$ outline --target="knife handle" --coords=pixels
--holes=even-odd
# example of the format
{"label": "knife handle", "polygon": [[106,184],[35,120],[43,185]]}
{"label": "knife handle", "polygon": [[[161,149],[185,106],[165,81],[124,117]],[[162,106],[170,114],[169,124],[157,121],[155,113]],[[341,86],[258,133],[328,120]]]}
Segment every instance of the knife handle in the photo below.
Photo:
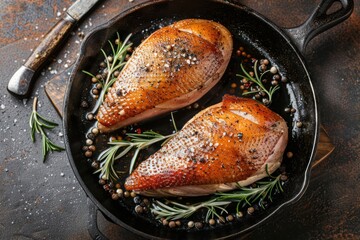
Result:
{"label": "knife handle", "polygon": [[8,86],[8,90],[13,93],[21,97],[24,97],[28,95],[32,84],[35,79],[34,75],[40,70],[42,66],[48,58],[54,51],[59,44],[67,35],[70,31],[71,27],[77,22],[72,17],[66,14],[66,16],[62,19],[47,33],[45,37],[42,41],[36,48],[24,64],[15,73],[10,80]]}
{"label": "knife handle", "polygon": [[61,41],[62,41],[76,21],[67,14],[66,16],[55,25],[47,34],[41,43],[37,47],[30,56],[25,63],[24,66],[33,70],[33,71],[37,71],[48,58],[54,51]]}

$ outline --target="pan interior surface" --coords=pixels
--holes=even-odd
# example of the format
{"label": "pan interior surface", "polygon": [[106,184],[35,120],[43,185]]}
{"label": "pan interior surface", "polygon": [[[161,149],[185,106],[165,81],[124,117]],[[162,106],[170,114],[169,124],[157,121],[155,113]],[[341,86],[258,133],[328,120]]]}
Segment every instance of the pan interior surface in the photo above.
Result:
{"label": "pan interior surface", "polygon": [[[239,234],[256,226],[277,211],[281,206],[298,199],[307,186],[310,164],[314,150],[318,128],[316,104],[309,76],[301,57],[289,41],[278,28],[248,8],[220,1],[197,1],[184,0],[180,1],[155,1],[135,7],[121,14],[106,25],[99,28],[86,38],[81,49],[81,55],[75,66],[68,89],[65,105],[64,127],[66,134],[66,143],[70,162],[79,181],[87,194],[105,215],[117,224],[122,226],[144,237],[180,239],[199,239],[222,238]],[[266,210],[250,216],[245,219],[213,228],[195,229],[171,229],[137,216],[131,208],[112,200],[108,193],[98,183],[98,176],[93,174],[94,169],[87,163],[81,148],[84,143],[84,136],[90,125],[85,120],[85,112],[79,111],[81,102],[90,98],[88,94],[91,88],[91,83],[81,71],[85,69],[91,72],[96,72],[99,63],[103,58],[100,52],[101,48],[108,49],[107,40],[115,37],[117,31],[123,38],[130,33],[134,34],[131,39],[136,47],[142,40],[158,29],[179,20],[188,18],[199,18],[212,20],[220,23],[227,27],[233,36],[235,50],[241,46],[245,47],[254,57],[264,57],[270,60],[288,80],[287,84],[282,85],[280,93],[275,96],[271,109],[283,116],[288,123],[290,141],[287,149],[292,151],[295,156],[291,159],[284,159],[283,165],[290,177],[284,192]],[[233,55],[226,73],[218,85],[201,99],[200,103],[205,106],[209,106],[220,101],[224,93],[228,91],[228,85],[234,81],[236,73],[240,73],[240,62],[235,60]],[[156,119],[148,122],[144,125],[166,134],[173,129],[166,116],[164,119]],[[175,116],[180,127],[197,112],[193,110]],[[292,118],[284,113],[284,109],[290,105],[297,110]],[[298,129],[294,123],[302,120],[304,127]]]}

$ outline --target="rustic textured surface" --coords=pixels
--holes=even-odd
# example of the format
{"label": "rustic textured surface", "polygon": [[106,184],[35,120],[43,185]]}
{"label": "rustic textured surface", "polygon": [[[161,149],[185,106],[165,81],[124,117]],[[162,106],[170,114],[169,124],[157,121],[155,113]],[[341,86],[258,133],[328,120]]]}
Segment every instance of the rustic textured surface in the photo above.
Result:
{"label": "rustic textured surface", "polygon": [[[58,16],[73,1],[44,0],[25,1],[0,1],[0,56],[2,60],[0,67],[1,78],[0,115],[0,197],[0,239],[90,239],[87,230],[88,208],[85,194],[75,179],[64,152],[52,154],[44,165],[41,161],[40,142],[33,144],[28,136],[28,121],[32,100],[22,101],[10,95],[6,90],[7,82],[18,67],[22,64],[39,42],[44,34],[57,22]],[[313,170],[310,185],[302,199],[279,213],[266,224],[246,237],[253,239],[360,239],[360,233],[360,159],[360,103],[360,89],[359,84],[360,68],[358,62],[360,55],[360,2],[356,1],[354,14],[344,23],[324,33],[310,42],[305,55],[318,97],[322,123],[329,134],[336,147],[332,155]],[[38,111],[60,124],[61,120],[45,95],[43,88],[44,83],[54,77],[67,79],[70,69],[76,58],[82,38],[78,36],[76,30],[64,44],[62,49],[46,67],[34,87],[33,96],[38,95],[41,106]],[[300,24],[313,10],[317,2],[287,0],[257,1],[244,0],[242,2],[262,13],[280,26],[289,27]],[[81,22],[78,28],[86,34],[100,24],[105,22],[125,8],[139,2],[130,3],[124,0],[108,0],[103,2]],[[140,239],[126,231],[100,218],[99,224],[105,235],[122,239]],[[56,142],[62,142],[60,126],[49,135]]]}

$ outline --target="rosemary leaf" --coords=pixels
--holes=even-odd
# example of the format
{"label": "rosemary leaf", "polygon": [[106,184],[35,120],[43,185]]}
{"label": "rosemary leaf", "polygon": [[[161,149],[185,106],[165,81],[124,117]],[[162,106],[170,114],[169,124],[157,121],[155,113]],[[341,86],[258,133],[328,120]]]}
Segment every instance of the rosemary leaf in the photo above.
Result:
{"label": "rosemary leaf", "polygon": [[37,133],[41,134],[42,142],[42,147],[43,162],[45,162],[47,155],[49,151],[60,151],[65,150],[64,148],[53,143],[47,136],[44,130],[47,129],[52,129],[59,125],[41,116],[37,111],[37,97],[34,98],[32,113],[31,113],[29,121],[29,125],[31,129],[31,138],[34,143],[35,141],[35,133]]}

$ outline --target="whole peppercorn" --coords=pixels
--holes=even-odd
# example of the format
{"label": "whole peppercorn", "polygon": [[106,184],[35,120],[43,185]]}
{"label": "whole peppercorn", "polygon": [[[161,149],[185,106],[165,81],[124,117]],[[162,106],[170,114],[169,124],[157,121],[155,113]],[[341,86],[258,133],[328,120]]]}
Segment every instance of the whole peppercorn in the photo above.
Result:
{"label": "whole peppercorn", "polygon": [[96,135],[99,133],[99,132],[98,128],[92,128],[91,132]]}
{"label": "whole peppercorn", "polygon": [[192,221],[189,221],[187,224],[188,228],[193,228],[195,225],[196,224]]}
{"label": "whole peppercorn", "polygon": [[111,196],[113,200],[118,200],[119,199],[119,195],[115,193],[114,192]]}
{"label": "whole peppercorn", "polygon": [[232,215],[228,215],[226,218],[226,220],[230,222],[234,220],[234,217]]}
{"label": "whole peppercorn", "polygon": [[236,215],[238,218],[242,218],[243,217],[243,213],[240,211],[236,213]]}
{"label": "whole peppercorn", "polygon": [[93,88],[95,89],[92,89],[92,93],[95,95],[99,95],[99,90],[97,88]]}
{"label": "whole peppercorn", "polygon": [[251,215],[251,213],[252,215],[255,211],[254,207],[250,207],[247,209],[247,213]]}
{"label": "whole peppercorn", "polygon": [[93,168],[98,169],[99,167],[99,163],[97,161],[93,161],[91,165]]}
{"label": "whole peppercorn", "polygon": [[123,197],[123,190],[119,188],[119,189],[116,190],[116,193],[120,196],[118,197]]}
{"label": "whole peppercorn", "polygon": [[166,226],[169,224],[168,220],[164,219],[163,218],[162,223],[165,227]]}
{"label": "whole peppercorn", "polygon": [[94,152],[96,149],[97,148],[93,145],[90,145],[88,149],[90,149],[88,150]]}
{"label": "whole peppercorn", "polygon": [[135,208],[135,212],[139,214],[143,213],[143,207],[139,205],[136,205]]}
{"label": "whole peppercorn", "polygon": [[200,229],[204,228],[203,227],[203,223],[199,222],[195,222],[195,228]]}
{"label": "whole peppercorn", "polygon": [[176,227],[176,223],[174,221],[170,221],[169,223],[169,227],[172,228]]}
{"label": "whole peppercorn", "polygon": [[93,151],[89,151],[89,150],[85,152],[85,156],[87,157],[91,157],[93,153],[91,152]]}
{"label": "whole peppercorn", "polygon": [[87,138],[91,139],[92,140],[96,139],[95,138],[95,135],[93,133],[89,133],[88,135],[87,133]]}
{"label": "whole peppercorn", "polygon": [[105,68],[107,66],[105,62],[102,62],[98,65],[102,68]]}
{"label": "whole peppercorn", "polygon": [[103,185],[107,182],[103,179],[101,177],[99,180],[99,184],[102,185]]}
{"label": "whole peppercorn", "polygon": [[273,66],[273,67],[270,68],[270,71],[272,74],[276,74],[278,72],[277,68]]}

